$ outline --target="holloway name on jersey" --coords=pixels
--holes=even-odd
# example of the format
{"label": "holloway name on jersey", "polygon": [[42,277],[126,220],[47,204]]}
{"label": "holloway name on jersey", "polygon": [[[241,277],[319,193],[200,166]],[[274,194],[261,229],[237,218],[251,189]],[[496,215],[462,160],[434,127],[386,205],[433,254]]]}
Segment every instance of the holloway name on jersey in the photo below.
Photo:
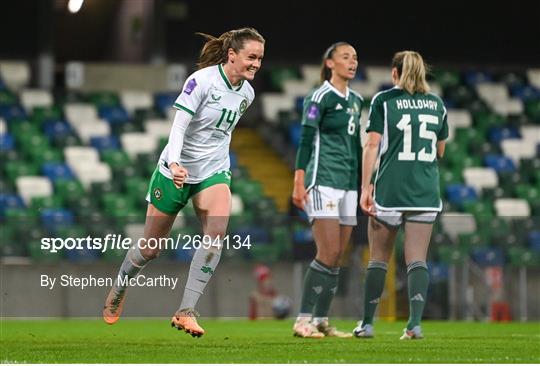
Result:
{"label": "holloway name on jersey", "polygon": [[360,137],[360,118],[363,100],[359,94],[349,89],[345,96],[326,80],[322,85],[307,96],[304,102],[304,110],[302,124],[316,128],[313,152],[307,167],[305,182],[308,189],[315,185],[319,185],[346,190],[358,190],[358,167],[361,154]]}
{"label": "holloway name on jersey", "polygon": [[[186,183],[191,184],[198,183],[220,171],[224,171],[230,169],[229,150],[231,134],[240,118],[254,99],[254,90],[247,81],[242,81],[239,86],[233,87],[227,78],[221,65],[216,65],[199,70],[189,76],[180,95],[173,106],[193,116],[187,128],[179,161],[181,165],[187,169],[189,174]],[[168,155],[168,144],[163,151],[160,158],[160,172],[167,177],[171,178],[171,174],[165,163]]]}
{"label": "holloway name on jersey", "polygon": [[447,113],[442,101],[439,97],[433,94],[422,94],[418,93],[411,95],[397,87],[378,93],[372,100],[366,132],[374,131],[382,135],[382,139],[379,152],[379,166],[375,179],[375,203],[378,209],[387,210],[412,211],[440,211],[442,207],[439,189],[439,174],[437,164],[437,141],[446,139],[448,135]]}

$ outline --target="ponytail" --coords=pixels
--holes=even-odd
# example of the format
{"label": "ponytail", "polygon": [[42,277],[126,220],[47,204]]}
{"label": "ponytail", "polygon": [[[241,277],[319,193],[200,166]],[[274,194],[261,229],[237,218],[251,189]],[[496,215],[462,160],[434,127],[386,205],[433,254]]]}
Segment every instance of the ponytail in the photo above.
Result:
{"label": "ponytail", "polygon": [[201,69],[210,66],[227,63],[228,57],[228,51],[231,47],[235,52],[239,52],[244,47],[244,43],[249,40],[254,40],[264,44],[265,42],[264,38],[253,28],[241,28],[243,29],[232,30],[224,33],[217,38],[208,34],[197,32],[196,34],[205,38],[206,42],[201,50],[198,63],[197,62],[198,69]]}
{"label": "ponytail", "polygon": [[399,79],[398,86],[405,90],[410,94],[419,93],[425,94],[429,92],[430,88],[426,80],[426,76],[428,69],[424,62],[422,57],[419,53],[412,51],[403,51],[395,54],[392,61],[392,68],[397,68]]}

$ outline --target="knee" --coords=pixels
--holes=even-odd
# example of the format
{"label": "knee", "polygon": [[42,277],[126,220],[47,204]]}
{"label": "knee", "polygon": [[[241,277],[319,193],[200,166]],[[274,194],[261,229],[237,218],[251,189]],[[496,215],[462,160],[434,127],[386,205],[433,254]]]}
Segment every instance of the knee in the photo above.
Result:
{"label": "knee", "polygon": [[318,257],[318,260],[329,267],[335,267],[338,265],[340,257],[341,257],[341,251],[338,249],[333,249],[326,251],[323,253],[319,253],[317,257]]}

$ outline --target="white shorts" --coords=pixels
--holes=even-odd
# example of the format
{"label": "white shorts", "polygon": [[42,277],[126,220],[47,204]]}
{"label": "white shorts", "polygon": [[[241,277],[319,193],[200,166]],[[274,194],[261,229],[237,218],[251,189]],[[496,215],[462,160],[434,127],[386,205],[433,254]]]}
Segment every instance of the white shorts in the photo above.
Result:
{"label": "white shorts", "polygon": [[376,209],[376,219],[381,222],[387,225],[395,227],[400,226],[404,222],[414,222],[430,224],[434,223],[436,219],[439,212],[433,211],[393,211]]}
{"label": "white shorts", "polygon": [[346,225],[355,226],[357,222],[356,214],[358,202],[358,193],[355,189],[347,191],[324,186],[316,185],[308,191],[308,201],[304,208],[309,218],[310,224],[314,219],[323,218],[332,218],[339,219],[339,224]]}

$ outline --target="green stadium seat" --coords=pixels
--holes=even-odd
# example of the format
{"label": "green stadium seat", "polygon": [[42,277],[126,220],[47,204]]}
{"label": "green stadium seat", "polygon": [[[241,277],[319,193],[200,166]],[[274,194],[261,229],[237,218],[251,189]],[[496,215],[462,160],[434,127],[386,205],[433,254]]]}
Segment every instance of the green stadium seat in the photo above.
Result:
{"label": "green stadium seat", "polygon": [[480,201],[467,201],[463,203],[463,208],[464,212],[470,213],[477,219],[481,217],[490,218],[494,216],[494,210],[493,203],[488,200],[482,200]]}
{"label": "green stadium seat", "polygon": [[475,248],[483,247],[488,246],[488,241],[486,232],[479,231],[481,232],[467,233],[462,233],[458,234],[458,241],[459,247],[468,252],[469,252]]}
{"label": "green stadium seat", "polygon": [[4,90],[0,90],[0,106],[10,106],[16,104],[17,104],[18,100],[17,96],[13,93],[6,89],[2,89]]}
{"label": "green stadium seat", "polygon": [[498,114],[491,112],[485,113],[478,113],[473,116],[474,124],[474,128],[484,132],[488,130],[489,128],[494,127],[499,127],[504,125],[506,121],[504,117]]}
{"label": "green stadium seat", "polygon": [[37,135],[42,135],[41,131],[40,131],[39,127],[35,126],[29,122],[25,120],[18,123],[11,123],[9,129],[15,138],[20,142],[26,142],[30,140],[32,136]]}
{"label": "green stadium seat", "polygon": [[463,264],[468,257],[467,251],[462,248],[450,245],[444,245],[439,247],[438,248],[437,253],[440,261],[448,265],[459,265]]}
{"label": "green stadium seat", "polygon": [[498,186],[500,187],[488,188],[483,188],[482,191],[482,198],[486,200],[493,201],[494,201],[499,198],[508,197],[512,195],[511,191],[505,191],[502,187]]}
{"label": "green stadium seat", "polygon": [[69,135],[61,135],[55,136],[52,140],[52,145],[61,150],[63,150],[67,147],[74,146],[79,146],[81,145],[81,141],[78,137],[71,134],[67,134]]}
{"label": "green stadium seat", "polygon": [[119,98],[117,94],[113,92],[105,91],[101,91],[99,92],[95,92],[88,95],[88,100],[98,108],[103,107],[116,106],[120,104]]}
{"label": "green stadium seat", "polygon": [[540,123],[540,100],[532,100],[525,103],[525,111],[528,117],[536,123]]}
{"label": "green stadium seat", "polygon": [[9,161],[5,163],[5,170],[7,178],[9,179],[11,183],[14,183],[17,178],[21,176],[34,176],[39,175],[39,170],[37,165],[33,163],[26,162],[20,161]]}
{"label": "green stadium seat", "polygon": [[78,199],[86,194],[86,193],[82,185],[79,181],[75,180],[58,179],[55,183],[55,192],[62,200],[62,202],[68,202],[74,199]]}
{"label": "green stadium seat", "polygon": [[42,209],[49,208],[61,208],[63,207],[61,198],[59,196],[51,195],[53,196],[34,197],[31,199],[30,208],[35,212],[33,213],[39,214]]}
{"label": "green stadium seat", "polygon": [[537,253],[524,248],[514,247],[508,250],[508,255],[510,260],[510,264],[515,267],[537,267],[540,263],[540,259]]}
{"label": "green stadium seat", "polygon": [[46,163],[52,162],[56,162],[60,163],[63,162],[63,154],[58,150],[50,147],[43,150],[34,149],[30,151],[30,156],[33,162],[34,162],[40,166]]}
{"label": "green stadium seat", "polygon": [[44,107],[45,106],[34,107],[32,114],[30,118],[33,124],[38,126],[42,125],[44,121],[53,119],[57,120],[62,118],[62,112],[59,106],[55,105],[56,106]]}
{"label": "green stadium seat", "polygon": [[63,255],[63,251],[59,249],[56,253],[52,253],[48,250],[41,249],[41,240],[33,240],[29,242],[27,247],[29,256],[33,261],[41,263],[55,263],[61,260]]}
{"label": "green stadium seat", "polygon": [[460,76],[458,71],[450,70],[438,69],[433,70],[433,75],[438,84],[444,89],[455,87],[460,85]]}
{"label": "green stadium seat", "polygon": [[129,157],[125,151],[119,150],[107,150],[102,152],[101,159],[108,164],[113,170],[121,167],[130,166],[132,163]]}
{"label": "green stadium seat", "polygon": [[273,89],[277,91],[283,91],[283,83],[285,80],[296,79],[301,79],[300,71],[295,68],[289,67],[279,67],[271,70],[270,73],[270,82]]}
{"label": "green stadium seat", "polygon": [[149,183],[148,179],[140,178],[131,178],[125,181],[125,186],[127,194],[133,202],[135,202],[137,207],[141,208],[145,208],[147,206],[147,202],[145,200],[148,191]]}
{"label": "green stadium seat", "polygon": [[482,143],[486,140],[483,134],[473,128],[456,128],[454,142],[458,145],[462,147],[466,146],[467,147],[478,145]]}

